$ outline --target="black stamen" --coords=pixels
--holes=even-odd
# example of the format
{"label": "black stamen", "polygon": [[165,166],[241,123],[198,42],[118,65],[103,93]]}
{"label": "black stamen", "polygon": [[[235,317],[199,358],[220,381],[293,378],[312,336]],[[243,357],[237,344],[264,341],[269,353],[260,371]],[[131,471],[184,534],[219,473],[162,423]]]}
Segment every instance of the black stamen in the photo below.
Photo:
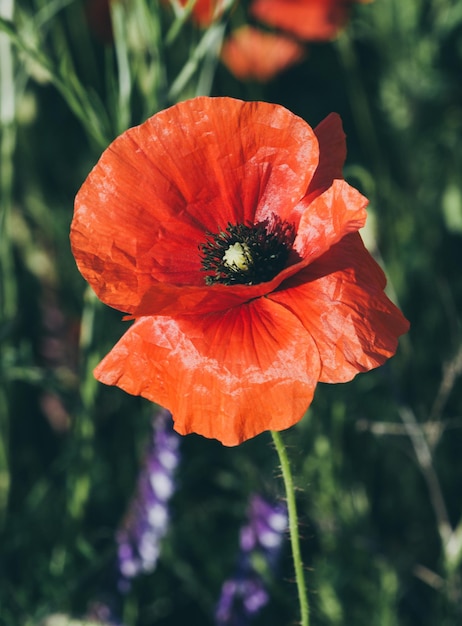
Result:
{"label": "black stamen", "polygon": [[211,285],[217,283],[229,285],[236,284],[246,284],[251,285],[269,281],[285,267],[295,238],[295,225],[283,221],[273,214],[270,218],[256,224],[243,224],[233,225],[229,222],[226,230],[215,234],[207,233],[209,239],[199,246],[202,257],[202,266],[203,270],[210,273],[205,279],[206,284]]}

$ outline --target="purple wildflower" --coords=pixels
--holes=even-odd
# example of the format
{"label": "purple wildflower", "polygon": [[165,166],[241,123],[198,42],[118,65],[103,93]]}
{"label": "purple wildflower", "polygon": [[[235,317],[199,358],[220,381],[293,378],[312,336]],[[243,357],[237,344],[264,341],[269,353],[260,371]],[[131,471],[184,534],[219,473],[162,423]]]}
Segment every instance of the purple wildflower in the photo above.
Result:
{"label": "purple wildflower", "polygon": [[172,429],[171,413],[163,409],[153,420],[153,435],[146,456],[144,466],[139,477],[136,492],[124,521],[116,536],[118,547],[118,565],[121,578],[119,584],[120,591],[128,591],[130,585],[129,581],[141,573],[147,573],[154,570],[160,553],[160,543],[168,530],[169,516],[168,503],[175,490],[174,473],[179,461],[179,437]]}
{"label": "purple wildflower", "polygon": [[246,626],[251,620],[269,601],[269,596],[266,589],[265,581],[269,573],[275,569],[280,553],[288,521],[286,507],[282,504],[272,504],[256,493],[251,498],[248,511],[248,522],[241,528],[240,537],[240,551],[237,567],[234,576],[226,581],[223,585],[215,616],[217,626]]}

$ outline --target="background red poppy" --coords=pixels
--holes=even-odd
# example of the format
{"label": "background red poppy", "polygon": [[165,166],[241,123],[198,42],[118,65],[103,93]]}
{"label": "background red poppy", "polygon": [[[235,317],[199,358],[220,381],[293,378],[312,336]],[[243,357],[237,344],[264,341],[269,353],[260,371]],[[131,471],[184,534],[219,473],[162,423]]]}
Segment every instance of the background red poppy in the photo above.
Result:
{"label": "background red poppy", "polygon": [[224,42],[221,55],[222,61],[235,76],[242,80],[255,80],[264,82],[269,80],[282,71],[301,60],[305,54],[304,48],[297,42],[284,36],[265,32],[259,29],[248,26],[244,26],[231,33]]}
{"label": "background red poppy", "polygon": [[348,20],[350,7],[356,0],[253,0],[250,10],[253,16],[262,22],[293,34],[304,40],[317,41],[329,40],[336,36],[338,31]]}

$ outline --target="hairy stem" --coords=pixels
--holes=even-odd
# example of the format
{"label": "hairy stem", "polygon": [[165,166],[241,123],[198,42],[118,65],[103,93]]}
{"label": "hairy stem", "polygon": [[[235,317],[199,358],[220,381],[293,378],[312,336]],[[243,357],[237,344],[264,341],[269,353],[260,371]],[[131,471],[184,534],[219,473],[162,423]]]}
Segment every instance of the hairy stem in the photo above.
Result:
{"label": "hairy stem", "polygon": [[309,608],[300,549],[300,542],[298,528],[298,522],[293,481],[290,465],[286,449],[279,433],[275,431],[271,431],[274,444],[279,457],[286,494],[289,520],[289,528],[293,560],[300,607],[301,621],[301,626],[309,626]]}

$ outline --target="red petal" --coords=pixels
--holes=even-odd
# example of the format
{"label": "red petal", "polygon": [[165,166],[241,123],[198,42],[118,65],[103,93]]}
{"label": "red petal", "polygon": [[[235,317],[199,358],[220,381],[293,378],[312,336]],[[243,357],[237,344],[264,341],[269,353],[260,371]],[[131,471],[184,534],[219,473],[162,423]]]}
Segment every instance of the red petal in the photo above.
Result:
{"label": "red petal", "polygon": [[315,192],[320,189],[327,189],[332,183],[334,179],[343,179],[343,167],[346,157],[346,139],[341,119],[337,113],[331,113],[313,130],[318,138],[320,154],[318,167],[308,189],[308,195]]}
{"label": "red petal", "polygon": [[101,382],[118,386],[132,394],[141,395],[169,409],[173,414],[176,430],[182,434],[195,433],[220,440],[224,445],[235,445],[268,429],[283,430],[300,420],[311,401],[318,378],[320,365],[315,344],[294,315],[284,308],[263,298],[224,313],[181,320],[163,317],[145,317],[136,322],[95,370],[95,375]]}
{"label": "red petal", "polygon": [[244,102],[228,98],[199,97],[179,104],[159,113],[140,126],[129,130],[114,141],[104,153],[77,195],[71,233],[72,249],[80,270],[97,294],[106,304],[133,314],[140,312],[140,304],[155,287],[157,281],[198,286],[203,284],[198,245],[204,241],[206,231],[215,232],[225,229],[228,223],[243,223],[263,220],[274,211],[284,219],[304,194],[318,164],[318,144],[313,131],[304,121],[280,106],[261,102]]}
{"label": "red petal", "polygon": [[299,224],[297,236],[294,244],[294,248],[304,260],[310,262],[324,253],[332,246],[349,233],[357,231],[364,226],[367,215],[365,208],[368,204],[368,200],[343,180],[334,180],[332,186],[323,193],[310,202],[310,197],[305,198],[296,209],[303,211]]}
{"label": "red petal", "polygon": [[358,373],[377,367],[394,354],[397,347],[397,338],[408,330],[409,324],[402,314],[388,298],[383,291],[386,282],[383,272],[364,247],[359,234],[355,233],[345,237],[327,253],[283,285],[284,290],[268,295],[270,299],[282,304],[298,317],[315,342],[320,355],[322,367],[320,381],[332,383],[348,381]]}

